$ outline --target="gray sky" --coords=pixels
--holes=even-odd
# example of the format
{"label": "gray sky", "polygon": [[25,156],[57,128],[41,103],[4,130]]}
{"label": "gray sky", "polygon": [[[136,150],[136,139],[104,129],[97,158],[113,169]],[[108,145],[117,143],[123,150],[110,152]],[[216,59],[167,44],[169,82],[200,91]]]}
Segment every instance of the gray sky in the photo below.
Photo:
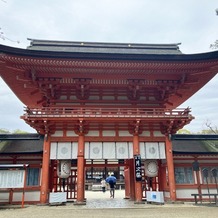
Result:
{"label": "gray sky", "polygon": [[[53,40],[76,41],[105,42],[136,43],[181,43],[180,48],[183,53],[198,53],[211,52],[210,46],[218,37],[218,16],[216,16],[215,10],[218,6],[218,0],[164,0],[68,0],[0,0],[0,32],[3,32],[3,36],[0,40],[1,44],[15,47],[26,48],[29,44],[27,38]],[[218,127],[218,118],[217,114],[218,106],[218,97],[216,89],[218,84],[218,74],[197,93],[179,107],[191,107],[195,120],[185,127],[194,133],[206,128],[205,124],[208,120],[214,126]],[[19,129],[31,132],[36,132],[26,124],[20,117],[23,113],[23,105],[0,78],[0,128],[11,130]],[[16,41],[20,41],[19,45]]]}

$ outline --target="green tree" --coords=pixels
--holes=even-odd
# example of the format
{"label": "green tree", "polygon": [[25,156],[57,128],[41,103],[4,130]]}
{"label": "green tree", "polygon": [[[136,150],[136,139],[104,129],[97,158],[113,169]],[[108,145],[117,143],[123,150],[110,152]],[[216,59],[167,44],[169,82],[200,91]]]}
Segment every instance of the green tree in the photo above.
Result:
{"label": "green tree", "polygon": [[24,134],[28,133],[28,132],[18,129],[17,129],[12,132],[15,134]]}
{"label": "green tree", "polygon": [[10,131],[6,129],[0,128],[0,134],[9,134],[10,132]]}
{"label": "green tree", "polygon": [[218,134],[218,132],[214,131],[215,130],[206,129],[204,130],[203,130],[199,133],[202,134]]}
{"label": "green tree", "polygon": [[12,134],[10,133],[17,134],[24,134],[28,133],[28,132],[18,129],[17,129],[12,132],[9,131],[9,130],[2,128],[0,128],[0,134]]}
{"label": "green tree", "polygon": [[185,129],[181,129],[177,131],[177,134],[192,134],[189,130]]}

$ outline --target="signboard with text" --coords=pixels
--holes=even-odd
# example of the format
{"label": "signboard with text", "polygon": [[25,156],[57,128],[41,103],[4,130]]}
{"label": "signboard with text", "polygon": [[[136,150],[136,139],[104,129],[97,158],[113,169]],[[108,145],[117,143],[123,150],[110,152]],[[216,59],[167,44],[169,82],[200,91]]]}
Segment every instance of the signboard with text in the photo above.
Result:
{"label": "signboard with text", "polygon": [[135,175],[136,181],[142,181],[141,166],[141,155],[134,155],[135,169]]}

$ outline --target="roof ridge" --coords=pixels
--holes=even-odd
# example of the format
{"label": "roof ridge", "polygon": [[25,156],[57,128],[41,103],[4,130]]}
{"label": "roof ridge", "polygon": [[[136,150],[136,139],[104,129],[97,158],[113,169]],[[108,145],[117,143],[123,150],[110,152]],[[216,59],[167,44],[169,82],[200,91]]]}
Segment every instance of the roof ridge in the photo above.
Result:
{"label": "roof ridge", "polygon": [[182,44],[180,43],[129,43],[111,42],[98,42],[80,41],[71,41],[53,40],[46,40],[38,39],[26,38],[31,41],[30,44],[38,44],[36,43],[44,44],[46,45],[47,43],[52,44],[69,44],[73,45],[88,46],[107,46],[109,47],[114,45],[119,46],[125,46],[129,47],[134,46],[144,47],[151,46],[151,47],[156,46],[162,46],[166,47],[171,46],[177,46]]}

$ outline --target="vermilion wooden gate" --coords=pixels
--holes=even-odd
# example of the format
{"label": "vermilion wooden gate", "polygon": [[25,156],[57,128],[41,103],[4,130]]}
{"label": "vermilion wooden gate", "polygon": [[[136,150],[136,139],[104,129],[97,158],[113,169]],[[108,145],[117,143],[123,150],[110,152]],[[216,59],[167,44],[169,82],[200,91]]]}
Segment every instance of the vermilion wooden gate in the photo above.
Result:
{"label": "vermilion wooden gate", "polygon": [[158,191],[159,189],[159,180],[158,176],[154,177],[148,177],[145,175],[145,171],[146,170],[142,169],[142,198],[146,199],[146,192],[149,191]]}
{"label": "vermilion wooden gate", "polygon": [[55,167],[54,171],[53,182],[53,190],[51,191],[58,192],[66,192],[67,194],[67,200],[72,200],[77,198],[77,169],[71,169],[71,172],[69,177],[65,179],[61,178],[60,179],[57,175],[57,170]]}

